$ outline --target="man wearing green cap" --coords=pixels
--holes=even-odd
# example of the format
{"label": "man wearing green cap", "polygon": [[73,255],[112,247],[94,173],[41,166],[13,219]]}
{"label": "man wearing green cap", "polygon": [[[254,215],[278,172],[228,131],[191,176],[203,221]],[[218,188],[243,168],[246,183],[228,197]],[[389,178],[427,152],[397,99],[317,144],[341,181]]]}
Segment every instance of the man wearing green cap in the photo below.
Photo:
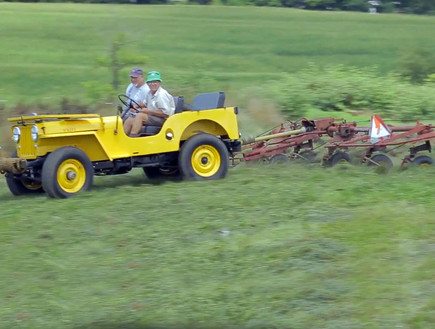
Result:
{"label": "man wearing green cap", "polygon": [[140,112],[135,115],[137,116],[127,118],[124,124],[124,132],[131,137],[138,137],[143,125],[162,126],[165,120],[170,116],[174,114],[175,108],[174,98],[163,88],[161,86],[162,79],[160,73],[156,71],[152,71],[147,74],[146,82],[150,90],[146,97],[142,102],[144,106],[141,106]]}

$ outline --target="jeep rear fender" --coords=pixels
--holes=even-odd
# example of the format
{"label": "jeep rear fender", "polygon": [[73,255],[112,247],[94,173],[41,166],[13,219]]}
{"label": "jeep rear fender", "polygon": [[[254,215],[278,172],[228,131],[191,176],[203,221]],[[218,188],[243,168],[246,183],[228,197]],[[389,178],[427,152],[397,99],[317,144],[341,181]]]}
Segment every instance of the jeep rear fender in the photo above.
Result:
{"label": "jeep rear fender", "polygon": [[181,128],[182,133],[181,136],[181,140],[185,140],[191,136],[198,133],[199,131],[218,136],[224,136],[230,139],[239,139],[239,134],[237,120],[236,108],[232,107],[219,109],[196,111],[185,111],[180,114],[179,120],[171,120],[172,117],[167,120],[176,124],[177,124],[177,128]]}
{"label": "jeep rear fender", "polygon": [[201,120],[199,121],[193,122],[192,124],[187,127],[186,128],[183,132],[181,136],[182,141],[186,140],[192,136],[202,132],[217,136],[223,136],[228,137],[228,132],[217,122],[210,120]]}

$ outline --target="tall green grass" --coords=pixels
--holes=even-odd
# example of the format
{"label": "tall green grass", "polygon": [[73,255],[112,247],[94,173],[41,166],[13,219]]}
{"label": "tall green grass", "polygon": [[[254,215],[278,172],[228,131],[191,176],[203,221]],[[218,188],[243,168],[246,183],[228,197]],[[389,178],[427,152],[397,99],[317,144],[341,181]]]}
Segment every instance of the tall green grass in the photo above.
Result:
{"label": "tall green grass", "polygon": [[18,198],[10,195],[0,177],[1,220],[0,315],[0,328],[91,328],[95,329],[196,328],[293,328],[297,329],[314,328],[430,328],[434,322],[434,205],[431,198],[435,172],[432,168],[425,171],[394,171],[384,177],[361,167],[344,167],[328,169],[294,164],[286,167],[244,166],[232,168],[226,180],[210,182],[187,182],[152,185],[139,170],[123,176],[96,178],[94,189],[67,200],[48,199],[45,195]]}
{"label": "tall green grass", "polygon": [[[108,71],[95,65],[95,57],[108,54],[111,43],[120,32],[126,34],[132,50],[149,56],[149,62],[142,65],[145,70],[157,69],[162,72],[165,85],[175,93],[182,93],[191,98],[195,93],[219,89],[236,95],[241,88],[251,86],[261,86],[267,81],[279,78],[282,73],[296,72],[312,63],[321,66],[338,64],[360,67],[370,67],[377,66],[380,74],[394,70],[401,53],[411,47],[423,47],[435,52],[435,46],[431,41],[435,23],[434,18],[408,15],[370,15],[362,13],[315,12],[278,8],[200,6],[170,6],[102,5],[72,4],[33,4],[1,3],[0,8],[0,100],[4,104],[28,103],[58,104],[62,97],[83,101],[86,93],[80,82],[94,80],[108,84],[111,80]],[[125,85],[128,80],[126,67],[123,71]]]}

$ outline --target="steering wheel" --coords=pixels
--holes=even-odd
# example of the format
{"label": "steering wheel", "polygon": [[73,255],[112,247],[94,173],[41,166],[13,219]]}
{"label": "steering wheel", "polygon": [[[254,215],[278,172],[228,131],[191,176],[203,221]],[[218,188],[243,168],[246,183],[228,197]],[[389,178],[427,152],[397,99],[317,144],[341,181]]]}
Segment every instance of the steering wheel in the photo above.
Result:
{"label": "steering wheel", "polygon": [[[128,96],[124,94],[122,94],[118,95],[118,97],[121,102],[124,106],[124,108],[121,114],[121,119],[125,119],[124,118],[133,106],[131,105],[134,105],[140,108],[140,106],[138,103]],[[137,114],[140,111],[136,109],[135,110]]]}

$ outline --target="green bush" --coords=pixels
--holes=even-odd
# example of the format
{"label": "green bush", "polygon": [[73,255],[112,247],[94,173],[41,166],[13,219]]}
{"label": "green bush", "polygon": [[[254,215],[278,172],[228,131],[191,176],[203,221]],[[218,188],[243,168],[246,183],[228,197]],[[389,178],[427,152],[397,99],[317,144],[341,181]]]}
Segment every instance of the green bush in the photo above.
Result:
{"label": "green bush", "polygon": [[360,111],[366,113],[377,113],[392,119],[410,120],[417,118],[428,118],[435,113],[435,101],[434,84],[414,85],[401,79],[396,73],[381,77],[376,74],[375,68],[365,70],[340,66],[329,67],[322,69],[315,66],[311,67],[296,74],[288,74],[279,81],[272,82],[268,94],[275,99],[283,112],[287,117],[296,118],[304,115],[308,110],[313,109],[324,111]]}
{"label": "green bush", "polygon": [[399,69],[400,74],[407,79],[413,83],[422,83],[431,74],[435,74],[435,55],[430,51],[426,49],[422,48],[413,48],[408,50],[403,54],[398,63]]}

